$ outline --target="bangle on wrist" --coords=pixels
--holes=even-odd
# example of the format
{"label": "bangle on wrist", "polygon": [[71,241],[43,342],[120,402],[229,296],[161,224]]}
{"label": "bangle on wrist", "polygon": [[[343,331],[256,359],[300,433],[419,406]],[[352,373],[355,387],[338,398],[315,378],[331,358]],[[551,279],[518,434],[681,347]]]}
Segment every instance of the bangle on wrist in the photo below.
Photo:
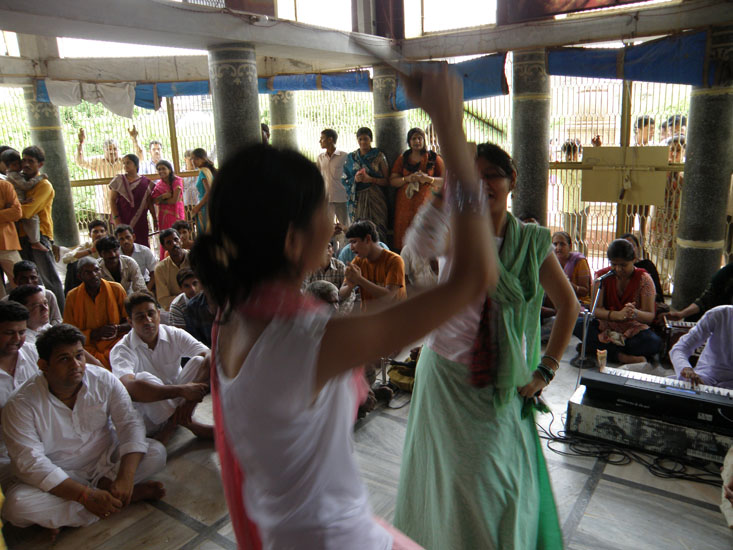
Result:
{"label": "bangle on wrist", "polygon": [[555,371],[559,369],[560,365],[558,359],[552,356],[546,354],[541,357],[541,361],[543,359],[547,359],[551,361],[555,366],[553,367],[549,367],[551,368]]}
{"label": "bangle on wrist", "polygon": [[538,371],[548,386],[553,379],[556,373],[550,368],[542,363],[539,363],[536,370]]}
{"label": "bangle on wrist", "polygon": [[89,488],[86,486],[84,486],[83,490],[76,500],[84,506],[86,506],[87,502],[87,498],[89,493]]}

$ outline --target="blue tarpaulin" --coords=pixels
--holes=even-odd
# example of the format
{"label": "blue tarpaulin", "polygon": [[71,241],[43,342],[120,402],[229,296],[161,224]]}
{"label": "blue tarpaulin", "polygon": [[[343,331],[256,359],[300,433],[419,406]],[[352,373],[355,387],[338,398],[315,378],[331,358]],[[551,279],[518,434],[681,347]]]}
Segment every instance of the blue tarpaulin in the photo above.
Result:
{"label": "blue tarpaulin", "polygon": [[371,92],[369,71],[355,71],[345,73],[320,75],[314,74],[292,75],[283,75],[266,78],[258,78],[258,88],[260,93],[273,93],[279,91],[321,90],[338,91]]}
{"label": "blue tarpaulin", "polygon": [[[506,57],[505,53],[486,56],[451,65],[463,78],[464,100],[469,100],[508,94],[509,92],[504,70]],[[404,87],[398,81],[394,106],[399,111],[415,108],[407,99]],[[419,62],[410,66],[419,67]]]}
{"label": "blue tarpaulin", "polygon": [[[266,78],[258,78],[258,92],[263,93],[274,93],[278,91],[315,90],[370,92],[370,76],[368,71],[354,71],[345,73],[319,75],[315,74],[295,75],[285,75]],[[193,81],[191,82],[178,82],[138,84],[135,87],[135,105],[149,109],[156,109],[156,91],[158,98],[179,96],[206,95],[210,93],[209,81]],[[50,102],[44,79],[38,80],[36,87],[36,99],[40,102]]]}
{"label": "blue tarpaulin", "polygon": [[205,95],[210,94],[209,81],[193,81],[191,82],[159,83],[155,84],[137,84],[135,88],[135,105],[143,108],[152,109],[156,109],[154,87],[157,92],[158,98],[180,96]]}
{"label": "blue tarpaulin", "polygon": [[548,73],[552,75],[615,79],[692,85],[699,86],[705,85],[705,64],[707,44],[707,32],[697,32],[672,36],[638,45],[616,49],[578,48],[562,48],[550,50],[548,54]]}

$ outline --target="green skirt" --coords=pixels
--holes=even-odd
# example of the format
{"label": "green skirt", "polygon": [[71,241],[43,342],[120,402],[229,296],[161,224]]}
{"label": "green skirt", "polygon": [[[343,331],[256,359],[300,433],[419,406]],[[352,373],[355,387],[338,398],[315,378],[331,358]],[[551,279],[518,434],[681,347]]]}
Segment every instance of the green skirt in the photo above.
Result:
{"label": "green skirt", "polygon": [[547,470],[533,416],[521,418],[523,400],[519,395],[498,412],[493,404],[493,387],[477,389],[470,385],[468,366],[448,360],[424,346],[419,359],[403,454],[394,525],[429,550],[554,550],[563,548],[562,535]]}

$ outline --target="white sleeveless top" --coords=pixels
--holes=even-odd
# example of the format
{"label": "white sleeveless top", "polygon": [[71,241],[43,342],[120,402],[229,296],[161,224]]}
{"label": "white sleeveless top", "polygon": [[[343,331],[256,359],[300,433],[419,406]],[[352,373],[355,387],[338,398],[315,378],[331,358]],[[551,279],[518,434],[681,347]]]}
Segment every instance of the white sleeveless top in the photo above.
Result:
{"label": "white sleeveless top", "polygon": [[353,415],[356,406],[349,372],[330,380],[313,401],[317,360],[328,315],[319,312],[302,314],[292,319],[272,321],[257,340],[236,377],[228,380],[217,361],[221,402],[228,437],[246,479],[242,488],[245,506],[250,519],[258,525],[264,549],[333,550],[390,550],[393,538],[373,519],[366,492],[353,456],[352,441]]}

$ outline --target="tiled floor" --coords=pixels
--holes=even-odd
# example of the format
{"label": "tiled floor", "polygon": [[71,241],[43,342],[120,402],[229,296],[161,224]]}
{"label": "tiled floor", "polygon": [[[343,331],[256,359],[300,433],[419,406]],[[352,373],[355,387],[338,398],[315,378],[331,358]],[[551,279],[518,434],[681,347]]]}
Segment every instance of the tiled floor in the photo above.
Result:
{"label": "tiled floor", "polygon": [[[720,489],[691,482],[656,478],[641,465],[612,466],[592,458],[561,455],[545,450],[567,548],[571,550],[671,550],[675,549],[718,550],[733,548],[733,537],[718,509]],[[172,549],[215,550],[236,548],[218,475],[218,460],[212,444],[199,442],[181,428],[169,445],[169,464],[159,478],[167,486],[167,496],[161,502],[133,505],[114,517],[84,529],[65,529],[52,547],[47,531],[37,528],[19,529],[8,526],[4,531],[9,548],[18,550],[50,548],[61,550]],[[393,516],[402,445],[409,409],[406,396],[400,396],[391,402],[391,408],[382,408],[358,423],[355,430],[355,452],[370,493],[374,512],[390,521]],[[558,429],[568,399],[575,387],[578,371],[566,362],[574,355],[574,342],[563,359],[561,371],[545,395],[555,415],[554,430]],[[206,400],[197,413],[200,419],[210,421],[210,403]],[[539,420],[545,427],[549,422],[549,414]]]}

